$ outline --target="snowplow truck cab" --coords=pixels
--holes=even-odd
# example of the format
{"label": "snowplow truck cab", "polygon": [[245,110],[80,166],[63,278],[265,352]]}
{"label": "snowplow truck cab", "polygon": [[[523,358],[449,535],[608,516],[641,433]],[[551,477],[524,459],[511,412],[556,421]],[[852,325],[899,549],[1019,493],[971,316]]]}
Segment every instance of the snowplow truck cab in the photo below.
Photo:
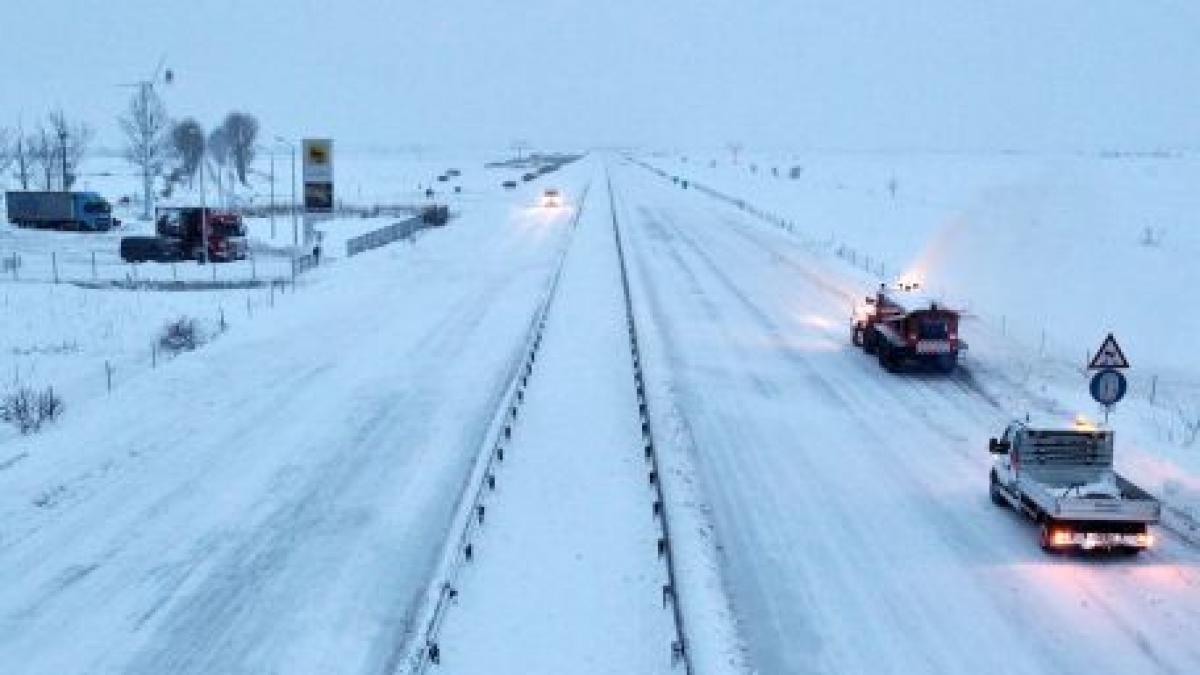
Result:
{"label": "snowplow truck cab", "polygon": [[899,372],[909,365],[949,373],[956,368],[960,351],[966,350],[966,344],[959,337],[960,312],[947,306],[934,297],[912,286],[891,289],[882,286],[874,296],[866,297],[864,306],[856,310],[852,328],[852,342],[868,354],[877,356],[881,366],[890,372]]}

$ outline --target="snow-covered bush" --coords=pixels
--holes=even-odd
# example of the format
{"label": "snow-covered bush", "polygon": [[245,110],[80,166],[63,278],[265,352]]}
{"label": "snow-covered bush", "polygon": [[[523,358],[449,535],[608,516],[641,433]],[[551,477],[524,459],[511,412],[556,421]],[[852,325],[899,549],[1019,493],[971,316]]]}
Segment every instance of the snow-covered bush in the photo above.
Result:
{"label": "snow-covered bush", "polygon": [[186,316],[182,316],[177,319],[170,321],[164,326],[159,338],[159,345],[165,351],[174,354],[184,351],[192,351],[202,344],[202,337],[195,320]]}
{"label": "snow-covered bush", "polygon": [[52,386],[38,392],[30,387],[23,386],[12,392],[5,394],[0,400],[0,421],[14,425],[23,435],[39,431],[42,425],[58,418],[64,409],[64,402],[54,391]]}

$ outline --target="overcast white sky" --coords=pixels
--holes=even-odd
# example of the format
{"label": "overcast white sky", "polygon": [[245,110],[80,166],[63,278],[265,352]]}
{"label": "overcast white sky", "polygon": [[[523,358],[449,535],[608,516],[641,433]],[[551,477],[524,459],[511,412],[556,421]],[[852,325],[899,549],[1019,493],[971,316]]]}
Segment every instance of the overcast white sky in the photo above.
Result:
{"label": "overcast white sky", "polygon": [[0,126],[37,118],[56,105],[91,122],[108,145],[117,143],[115,119],[130,91],[114,86],[149,75],[162,54],[178,76],[175,86],[163,90],[171,114],[213,123],[232,107],[255,112],[271,131],[288,135],[330,135],[345,146],[422,144],[441,147],[500,146],[519,136],[548,147],[624,144],[716,146],[737,138],[751,146],[943,149],[1194,146],[1200,137],[1200,13],[1189,0],[747,0],[725,2],[668,0],[423,0],[195,0],[5,0],[0,35]]}

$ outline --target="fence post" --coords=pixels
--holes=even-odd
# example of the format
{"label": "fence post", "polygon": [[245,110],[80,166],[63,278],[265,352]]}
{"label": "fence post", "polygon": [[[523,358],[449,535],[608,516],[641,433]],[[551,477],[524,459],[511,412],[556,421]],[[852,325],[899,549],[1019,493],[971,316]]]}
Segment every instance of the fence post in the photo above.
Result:
{"label": "fence post", "polygon": [[52,266],[53,282],[58,285],[59,279],[58,272],[56,252],[52,250],[51,254],[52,258]]}
{"label": "fence post", "polygon": [[97,280],[96,254],[95,251],[91,251],[91,268],[93,280]]}
{"label": "fence post", "polygon": [[107,388],[107,392],[111,394],[112,388],[112,378],[113,370],[111,364],[108,360],[105,360],[106,382]]}
{"label": "fence post", "polygon": [[1153,375],[1151,381],[1151,389],[1149,399],[1150,404],[1154,405],[1156,400],[1156,396],[1158,377],[1157,375]]}

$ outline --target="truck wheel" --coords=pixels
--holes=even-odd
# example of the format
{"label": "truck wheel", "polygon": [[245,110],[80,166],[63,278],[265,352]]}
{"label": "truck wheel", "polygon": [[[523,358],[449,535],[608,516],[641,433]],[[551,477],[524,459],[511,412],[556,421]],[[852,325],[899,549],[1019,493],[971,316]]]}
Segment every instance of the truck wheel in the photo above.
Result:
{"label": "truck wheel", "polygon": [[989,491],[991,500],[993,504],[1000,507],[1004,507],[1008,506],[1007,500],[1004,497],[1000,491],[995,471],[993,469],[989,478]]}
{"label": "truck wheel", "polygon": [[864,331],[862,327],[858,326],[854,326],[852,329],[852,344],[857,347],[864,347]]}
{"label": "truck wheel", "polygon": [[885,343],[878,344],[878,357],[881,367],[889,373],[894,373],[898,372],[899,366],[899,360],[893,348],[889,345]]}
{"label": "truck wheel", "polygon": [[876,332],[872,329],[864,328],[863,337],[863,342],[862,346],[865,353],[869,355],[875,355],[878,350],[878,337]]}
{"label": "truck wheel", "polygon": [[939,355],[936,359],[936,366],[939,371],[943,373],[950,374],[955,370],[957,362],[957,354],[945,354],[943,355]]}

